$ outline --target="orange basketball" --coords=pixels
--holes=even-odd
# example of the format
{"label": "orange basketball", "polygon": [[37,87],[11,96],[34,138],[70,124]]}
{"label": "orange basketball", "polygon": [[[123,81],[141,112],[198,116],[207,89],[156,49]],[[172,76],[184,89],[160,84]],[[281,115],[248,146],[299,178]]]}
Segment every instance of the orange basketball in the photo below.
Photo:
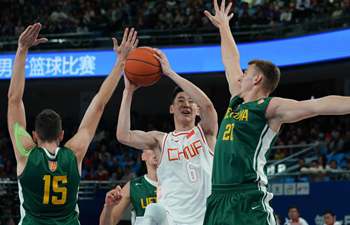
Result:
{"label": "orange basketball", "polygon": [[155,58],[153,54],[156,53],[152,49],[144,48],[140,47],[135,49],[130,52],[127,58],[124,71],[126,76],[133,83],[142,86],[148,86],[152,85],[157,82],[160,78],[161,71],[161,67],[160,63],[157,58]]}

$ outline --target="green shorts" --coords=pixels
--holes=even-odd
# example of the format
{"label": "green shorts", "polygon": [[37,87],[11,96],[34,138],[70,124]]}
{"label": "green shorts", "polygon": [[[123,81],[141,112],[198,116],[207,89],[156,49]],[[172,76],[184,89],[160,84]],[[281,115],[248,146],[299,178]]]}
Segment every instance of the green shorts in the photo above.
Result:
{"label": "green shorts", "polygon": [[40,218],[28,215],[25,215],[22,221],[20,221],[19,225],[80,225],[80,223],[78,219],[78,215],[66,218]]}
{"label": "green shorts", "polygon": [[269,202],[272,198],[272,194],[266,191],[266,187],[260,187],[256,184],[245,184],[241,185],[228,185],[224,187],[221,184],[220,187],[213,185],[212,194],[208,197],[207,202],[206,215],[205,213],[204,225],[276,225],[275,219],[273,213],[273,209],[269,206]]}

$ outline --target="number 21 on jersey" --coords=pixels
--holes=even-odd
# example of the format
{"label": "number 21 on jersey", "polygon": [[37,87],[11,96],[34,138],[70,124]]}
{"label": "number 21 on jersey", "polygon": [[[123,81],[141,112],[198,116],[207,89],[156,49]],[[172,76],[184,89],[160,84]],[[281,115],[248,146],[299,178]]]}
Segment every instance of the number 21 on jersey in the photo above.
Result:
{"label": "number 21 on jersey", "polygon": [[235,125],[234,123],[230,123],[232,124],[227,124],[225,128],[225,129],[222,140],[227,141],[231,141],[235,138],[233,138],[233,133]]}
{"label": "number 21 on jersey", "polygon": [[[67,188],[65,187],[60,186],[60,184],[67,184],[67,176],[56,176],[46,175],[43,177],[44,183],[44,187],[43,204],[49,204],[51,196],[51,201],[52,205],[62,205],[66,203],[67,195]],[[54,194],[50,195],[51,191],[51,189]],[[56,196],[59,195],[61,196]]]}

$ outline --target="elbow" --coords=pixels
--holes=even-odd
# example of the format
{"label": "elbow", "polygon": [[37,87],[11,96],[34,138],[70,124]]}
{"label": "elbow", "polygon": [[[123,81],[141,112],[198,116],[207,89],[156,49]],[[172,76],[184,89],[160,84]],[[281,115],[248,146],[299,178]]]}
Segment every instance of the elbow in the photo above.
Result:
{"label": "elbow", "polygon": [[9,92],[8,95],[8,103],[11,104],[17,104],[21,103],[22,99],[20,96],[12,92]]}
{"label": "elbow", "polygon": [[116,136],[116,137],[119,143],[120,142],[122,144],[126,145],[128,142],[128,136],[127,132],[122,131],[121,129],[117,129]]}

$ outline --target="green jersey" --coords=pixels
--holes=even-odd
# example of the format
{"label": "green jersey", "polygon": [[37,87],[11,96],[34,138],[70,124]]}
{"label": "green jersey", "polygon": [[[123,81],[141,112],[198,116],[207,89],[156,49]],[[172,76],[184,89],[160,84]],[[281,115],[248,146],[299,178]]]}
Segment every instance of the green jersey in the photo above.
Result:
{"label": "green jersey", "polygon": [[215,150],[212,179],[213,189],[225,185],[236,185],[257,182],[261,184],[267,185],[266,167],[266,163],[269,151],[277,136],[277,134],[269,128],[267,119],[265,117],[265,112],[271,98],[267,98],[245,103],[243,103],[243,99],[238,96],[234,96],[231,100],[224,118],[221,124]]}
{"label": "green jersey", "polygon": [[134,213],[136,217],[140,217],[144,216],[145,210],[147,206],[151,203],[156,203],[157,201],[157,183],[151,180],[145,175],[144,176],[135,178],[130,181],[130,193],[131,205],[132,203]]}
{"label": "green jersey", "polygon": [[19,224],[27,225],[28,224],[67,224],[71,225],[79,224],[78,219],[77,197],[78,193],[78,188],[80,181],[80,175],[78,169],[76,157],[72,150],[65,148],[57,148],[55,155],[52,154],[44,148],[36,147],[29,154],[25,168],[22,174],[18,177],[19,191],[19,195],[21,206],[21,220]]}

